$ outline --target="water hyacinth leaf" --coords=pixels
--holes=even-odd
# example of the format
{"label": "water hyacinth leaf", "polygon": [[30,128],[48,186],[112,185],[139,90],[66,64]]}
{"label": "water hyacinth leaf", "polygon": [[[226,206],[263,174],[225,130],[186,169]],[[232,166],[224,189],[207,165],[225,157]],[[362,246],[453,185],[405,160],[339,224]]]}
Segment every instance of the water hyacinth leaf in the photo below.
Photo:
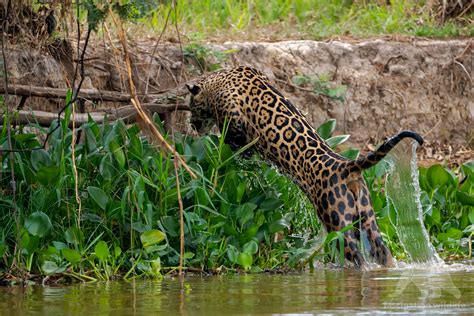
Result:
{"label": "water hyacinth leaf", "polygon": [[440,165],[432,165],[427,171],[427,178],[429,183],[432,188],[436,188],[440,187],[449,183],[451,179],[451,175]]}
{"label": "water hyacinth leaf", "polygon": [[470,206],[474,206],[474,195],[470,194],[466,192],[458,191],[456,191],[456,196],[458,201],[462,203],[464,205]]}
{"label": "water hyacinth leaf", "polygon": [[136,231],[140,233],[142,233],[152,228],[151,227],[150,225],[147,225],[141,222],[134,222],[133,224],[132,222],[131,228]]}
{"label": "water hyacinth leaf", "polygon": [[246,184],[245,182],[241,182],[237,187],[236,192],[236,202],[239,203],[240,203],[242,199],[246,189]]}
{"label": "water hyacinth leaf", "polygon": [[103,190],[97,187],[91,186],[90,185],[87,189],[88,192],[92,198],[99,206],[102,210],[105,210],[108,202],[109,202],[109,198],[108,197]]}
{"label": "water hyacinth leaf", "polygon": [[42,149],[38,149],[40,150],[33,150],[31,153],[31,163],[34,169],[37,170],[41,167],[44,166],[50,166],[51,164],[51,159],[49,154],[46,150]]}
{"label": "water hyacinth leaf", "polygon": [[65,239],[68,243],[78,245],[82,242],[84,238],[83,234],[81,230],[74,226],[67,229],[65,233],[64,232]]}
{"label": "water hyacinth leaf", "polygon": [[32,236],[43,237],[47,235],[52,228],[52,224],[49,217],[44,213],[40,211],[31,214],[26,218],[24,226]]}
{"label": "water hyacinth leaf", "polygon": [[334,119],[329,119],[318,127],[317,130],[318,135],[325,140],[329,138],[330,138],[336,127],[336,120]]}
{"label": "water hyacinth leaf", "polygon": [[61,250],[61,253],[65,259],[73,265],[75,265],[81,261],[81,256],[78,251],[73,249],[67,248]]}
{"label": "water hyacinth leaf", "polygon": [[452,227],[447,230],[447,231],[443,233],[439,233],[438,236],[437,235],[439,241],[446,241],[449,239],[459,240],[463,235],[463,232],[460,230],[456,228],[452,228]]}
{"label": "water hyacinth leaf", "polygon": [[111,180],[114,176],[116,172],[113,162],[113,159],[110,153],[107,153],[101,160],[99,168],[99,171],[102,177],[106,180]]}
{"label": "water hyacinth leaf", "polygon": [[105,261],[110,254],[109,249],[106,243],[106,242],[101,240],[95,245],[94,250],[95,254],[100,261]]}
{"label": "water hyacinth leaf", "polygon": [[348,139],[350,138],[350,135],[339,135],[330,138],[326,140],[327,145],[332,148],[333,148],[343,143]]}
{"label": "water hyacinth leaf", "polygon": [[231,262],[236,264],[238,263],[238,259],[239,253],[237,249],[233,246],[232,245],[228,245],[227,248],[227,255],[229,259]]}
{"label": "water hyacinth leaf", "polygon": [[271,198],[268,198],[261,203],[259,207],[261,210],[268,211],[272,211],[276,210],[281,207],[284,203],[280,199],[269,197]]}
{"label": "water hyacinth leaf", "polygon": [[140,239],[144,248],[146,248],[154,245],[159,243],[164,240],[165,240],[166,236],[164,233],[158,230],[154,229],[155,230],[149,230],[144,232],[140,235]]}
{"label": "water hyacinth leaf", "polygon": [[254,255],[258,250],[258,244],[253,240],[252,240],[248,242],[242,247],[243,252],[249,255]]}
{"label": "water hyacinth leaf", "polygon": [[43,166],[38,169],[36,176],[38,180],[42,185],[47,186],[56,184],[58,182],[60,173],[60,169],[56,166]]}
{"label": "water hyacinth leaf", "polygon": [[57,241],[53,241],[53,245],[57,252],[61,251],[63,249],[68,248],[66,244],[62,242]]}
{"label": "water hyacinth leaf", "polygon": [[340,153],[343,157],[353,160],[357,159],[360,153],[360,150],[352,148],[350,148]]}
{"label": "water hyacinth leaf", "polygon": [[184,255],[184,259],[191,259],[196,255],[192,252],[185,252]]}
{"label": "water hyacinth leaf", "polygon": [[271,233],[275,233],[283,230],[290,227],[290,223],[284,218],[282,218],[280,219],[275,221],[269,225],[269,232]]}
{"label": "water hyacinth leaf", "polygon": [[114,156],[118,163],[118,165],[122,168],[126,167],[125,166],[126,160],[124,152],[118,143],[114,140],[110,142],[109,147]]}
{"label": "water hyacinth leaf", "polygon": [[58,266],[55,262],[51,261],[44,261],[42,265],[41,266],[41,270],[47,275],[55,274],[56,273],[61,273],[65,271],[67,267],[63,266]]}
{"label": "water hyacinth leaf", "polygon": [[243,225],[252,219],[254,215],[254,211],[257,207],[257,205],[253,203],[246,203],[244,204],[239,206],[236,211],[236,215],[241,225]]}
{"label": "water hyacinth leaf", "polygon": [[175,218],[171,216],[164,216],[161,218],[161,222],[168,235],[172,237],[177,237],[179,234],[179,221]]}
{"label": "water hyacinth leaf", "polygon": [[253,260],[252,256],[246,253],[239,253],[238,256],[238,264],[245,268],[245,269],[249,269],[251,266],[253,262]]}
{"label": "water hyacinth leaf", "polygon": [[474,224],[474,209],[471,209],[468,216],[469,218],[470,223],[473,224]]}
{"label": "water hyacinth leaf", "polygon": [[114,258],[116,258],[120,257],[120,256],[122,253],[122,251],[120,247],[119,246],[115,246],[114,249]]}

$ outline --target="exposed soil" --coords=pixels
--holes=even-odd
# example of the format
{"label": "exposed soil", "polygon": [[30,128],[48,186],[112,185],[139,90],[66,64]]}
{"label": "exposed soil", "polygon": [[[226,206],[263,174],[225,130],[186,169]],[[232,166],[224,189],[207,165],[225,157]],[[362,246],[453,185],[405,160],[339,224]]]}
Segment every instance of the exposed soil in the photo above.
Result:
{"label": "exposed soil", "polygon": [[[415,130],[425,137],[427,145],[422,155],[426,161],[437,161],[446,159],[456,162],[463,162],[474,158],[474,89],[473,85],[474,53],[474,41],[470,40],[434,40],[406,39],[400,41],[381,39],[353,42],[331,41],[327,42],[307,41],[290,41],[270,43],[233,42],[198,46],[184,57],[178,44],[160,44],[153,54],[155,43],[148,41],[132,43],[131,48],[135,77],[139,91],[153,93],[178,88],[182,93],[184,82],[191,81],[205,69],[238,65],[249,65],[262,70],[293,103],[307,113],[307,118],[316,126],[330,118],[335,118],[338,122],[336,133],[352,135],[349,144],[368,149],[383,138],[403,129]],[[71,58],[54,50],[32,51],[24,47],[8,47],[7,62],[10,82],[40,86],[65,87],[71,80]],[[124,64],[117,44],[97,42],[91,45],[86,57],[85,80],[83,87],[103,90],[126,91]],[[25,108],[55,111],[62,106],[63,101],[28,98]],[[316,79],[323,83],[325,88],[316,93],[309,84],[298,85],[291,79],[296,75]],[[86,104],[86,111],[95,111],[100,108],[123,105],[104,102],[98,105]],[[343,102],[327,95],[329,90],[345,89]],[[184,115],[178,115],[174,125],[185,131],[188,127]]]}

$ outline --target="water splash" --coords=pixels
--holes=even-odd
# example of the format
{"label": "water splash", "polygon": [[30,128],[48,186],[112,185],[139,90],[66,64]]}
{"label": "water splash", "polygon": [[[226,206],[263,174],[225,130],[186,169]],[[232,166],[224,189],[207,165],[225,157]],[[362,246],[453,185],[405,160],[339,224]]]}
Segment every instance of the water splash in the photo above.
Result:
{"label": "water splash", "polygon": [[386,192],[388,204],[395,209],[397,216],[395,226],[399,239],[411,262],[430,265],[442,264],[443,260],[439,257],[429,240],[429,236],[423,224],[423,211],[420,198],[419,176],[418,172],[416,152],[417,144],[415,141],[405,139],[396,146],[386,158],[391,168],[386,180]]}

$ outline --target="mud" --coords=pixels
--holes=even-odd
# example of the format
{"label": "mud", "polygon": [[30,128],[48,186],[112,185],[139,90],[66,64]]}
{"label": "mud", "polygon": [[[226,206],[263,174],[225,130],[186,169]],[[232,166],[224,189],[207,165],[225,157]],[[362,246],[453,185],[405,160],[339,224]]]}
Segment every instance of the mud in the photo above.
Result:
{"label": "mud", "polygon": [[[467,40],[424,40],[414,39],[399,41],[377,39],[355,43],[343,42],[292,41],[269,43],[232,42],[221,44],[184,46],[185,57],[177,44],[160,44],[154,52],[155,43],[148,41],[131,43],[133,72],[139,91],[153,93],[178,88],[182,92],[184,83],[192,80],[206,70],[237,65],[247,65],[255,67],[267,74],[292,102],[304,111],[311,123],[317,126],[329,118],[335,118],[338,122],[336,133],[351,134],[350,144],[362,147],[368,143],[377,143],[384,137],[404,129],[412,129],[423,135],[431,143],[454,144],[472,151],[474,139],[474,90],[473,86],[474,42]],[[56,87],[66,87],[71,78],[71,64],[47,51],[33,51],[20,47],[8,47],[7,58],[10,81],[14,83]],[[90,47],[85,60],[85,83],[83,87],[104,90],[126,91],[124,63],[117,45],[96,43]],[[49,100],[29,98],[25,104],[26,108],[56,111],[61,105],[63,100]],[[298,84],[294,77],[310,78],[317,83],[322,83],[323,89],[315,90],[312,84]],[[123,105],[105,102],[100,104],[86,104],[86,111],[95,111],[99,108],[121,106]],[[175,125],[182,129],[186,127],[185,115],[179,115]],[[330,95],[332,91],[339,91],[342,97],[338,99]]]}

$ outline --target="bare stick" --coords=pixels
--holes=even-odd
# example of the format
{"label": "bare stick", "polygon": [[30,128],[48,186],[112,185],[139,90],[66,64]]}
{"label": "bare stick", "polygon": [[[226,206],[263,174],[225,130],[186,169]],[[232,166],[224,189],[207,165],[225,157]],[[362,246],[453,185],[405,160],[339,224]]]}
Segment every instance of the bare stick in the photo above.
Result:
{"label": "bare stick", "polygon": [[138,114],[145,124],[149,127],[151,132],[157,139],[167,152],[172,153],[174,157],[185,170],[190,174],[192,178],[198,178],[178,153],[164,138],[158,130],[153,122],[148,115],[143,109],[137,96],[135,86],[133,82],[131,64],[128,52],[127,44],[124,31],[123,26],[120,21],[117,22],[115,18],[114,20],[119,29],[119,35],[120,39],[124,52],[124,57],[127,69],[128,78],[130,90],[131,102],[135,108]]}
{"label": "bare stick", "polygon": [[[107,121],[114,121],[119,119],[123,119],[125,123],[130,124],[135,123],[137,118],[136,115],[136,111],[133,105],[129,105],[121,108],[105,110],[101,112],[80,113],[76,113],[76,119],[75,121],[76,125],[81,125],[87,123],[89,119],[89,115],[95,123],[102,123],[107,116]],[[52,122],[58,118],[57,113],[35,110],[36,111],[21,110],[15,112],[10,122],[13,125],[26,124],[34,122],[42,126],[50,126]],[[151,114],[155,113],[164,114],[176,110],[176,105],[174,104],[143,104],[142,107]],[[177,110],[189,110],[188,106],[184,104],[179,104]],[[0,121],[5,119],[8,115],[0,113]],[[64,118],[64,114],[60,114],[60,118]],[[70,122],[70,126],[72,126],[72,122]]]}
{"label": "bare stick", "polygon": [[[7,92],[10,94],[31,97],[55,98],[64,99],[70,89],[33,86],[13,84],[8,84],[10,85],[0,87],[0,94],[4,94]],[[109,91],[93,89],[83,89],[76,92],[77,98],[88,99],[86,100],[97,101],[130,102],[130,94],[113,91]],[[147,95],[147,99],[162,98],[175,98],[175,94],[155,94],[151,95]],[[143,94],[138,96],[143,97]]]}

